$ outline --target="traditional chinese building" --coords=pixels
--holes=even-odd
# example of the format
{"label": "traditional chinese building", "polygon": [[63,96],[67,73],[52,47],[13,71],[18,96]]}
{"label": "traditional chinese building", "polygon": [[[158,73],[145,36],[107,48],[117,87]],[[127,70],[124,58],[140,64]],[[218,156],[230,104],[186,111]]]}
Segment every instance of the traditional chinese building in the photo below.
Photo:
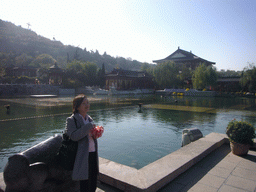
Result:
{"label": "traditional chinese building", "polygon": [[32,77],[36,77],[37,73],[36,74],[37,69],[33,67],[24,66],[18,67],[17,67],[13,65],[6,68],[6,75],[9,76],[19,77],[22,76]]}
{"label": "traditional chinese building", "polygon": [[216,90],[218,91],[225,92],[237,92],[241,91],[240,80],[241,77],[220,77],[222,78],[218,78],[217,82],[217,86]]}
{"label": "traditional chinese building", "polygon": [[202,63],[205,63],[206,66],[212,65],[216,63],[214,62],[208,61],[199,57],[195,55],[190,51],[190,52],[183,50],[178,47],[178,49],[173,53],[167,57],[163,59],[157,60],[153,60],[153,62],[158,64],[161,63],[169,61],[172,61],[176,63],[177,64],[185,64],[185,66],[191,70],[196,70],[194,69]]}
{"label": "traditional chinese building", "polygon": [[49,84],[54,85],[61,85],[62,83],[62,79],[63,71],[62,69],[58,67],[57,63],[54,64],[54,65],[50,67],[49,76]]}
{"label": "traditional chinese building", "polygon": [[141,71],[134,71],[119,69],[115,69],[114,67],[113,71],[107,74],[106,75],[106,89],[110,89],[112,87],[116,88],[118,90],[122,90],[139,89],[137,88],[142,89],[153,88],[153,78],[147,72]]}

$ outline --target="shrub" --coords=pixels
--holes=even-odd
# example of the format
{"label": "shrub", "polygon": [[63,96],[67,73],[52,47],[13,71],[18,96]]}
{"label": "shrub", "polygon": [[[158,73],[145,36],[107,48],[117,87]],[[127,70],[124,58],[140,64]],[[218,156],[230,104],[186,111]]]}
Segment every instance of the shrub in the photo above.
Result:
{"label": "shrub", "polygon": [[226,133],[229,138],[230,141],[242,144],[248,144],[252,145],[253,144],[253,140],[256,136],[255,132],[255,128],[249,123],[244,121],[240,121],[232,120],[228,125],[226,129]]}

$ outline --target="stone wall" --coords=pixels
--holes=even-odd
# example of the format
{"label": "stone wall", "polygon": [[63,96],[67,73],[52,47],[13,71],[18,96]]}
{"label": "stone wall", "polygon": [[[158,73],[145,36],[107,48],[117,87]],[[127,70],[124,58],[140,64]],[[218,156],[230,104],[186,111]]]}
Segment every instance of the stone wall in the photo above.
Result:
{"label": "stone wall", "polygon": [[51,94],[58,95],[59,93],[59,88],[60,86],[47,85],[43,85],[25,84],[1,84],[0,87],[0,96],[7,96],[26,95],[38,95]]}

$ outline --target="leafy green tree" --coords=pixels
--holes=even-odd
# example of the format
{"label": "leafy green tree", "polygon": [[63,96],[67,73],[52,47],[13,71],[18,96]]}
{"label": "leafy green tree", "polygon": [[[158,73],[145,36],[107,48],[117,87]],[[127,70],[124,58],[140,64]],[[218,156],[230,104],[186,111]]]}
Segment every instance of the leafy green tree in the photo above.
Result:
{"label": "leafy green tree", "polygon": [[147,63],[144,62],[141,66],[141,70],[144,71],[146,71],[150,69],[151,67],[151,65]]}
{"label": "leafy green tree", "polygon": [[123,69],[128,70],[129,69],[127,64],[127,60],[123,57],[116,57],[116,61],[118,65],[118,67]]}
{"label": "leafy green tree", "polygon": [[15,59],[16,63],[16,66],[20,67],[23,66],[28,66],[30,62],[31,63],[33,59],[33,58],[25,53],[21,54],[21,55],[16,57]]}
{"label": "leafy green tree", "polygon": [[192,79],[193,87],[196,89],[203,89],[208,87],[209,86],[215,86],[217,82],[217,76],[216,69],[212,68],[212,66],[208,66],[208,67],[203,63],[204,64],[200,64],[195,70],[193,74]]}
{"label": "leafy green tree", "polygon": [[178,77],[179,72],[178,68],[176,64],[172,62],[165,62],[157,65],[154,70],[154,75],[156,83],[162,88],[166,88],[175,87],[179,84],[180,81]]}
{"label": "leafy green tree", "polygon": [[240,79],[240,83],[244,91],[247,91],[255,93],[256,85],[256,68],[254,64],[255,63],[249,63],[247,68],[246,66],[243,71],[242,75]]}
{"label": "leafy green tree", "polygon": [[102,67],[102,68],[98,70],[98,79],[100,87],[103,88],[105,86],[105,82],[106,78],[105,77],[105,65],[103,62]]}
{"label": "leafy green tree", "polygon": [[141,71],[145,71],[153,77],[153,81],[155,81],[154,78],[154,71],[157,65],[153,64],[149,64],[145,62],[141,65]]}
{"label": "leafy green tree", "polygon": [[96,64],[90,62],[86,62],[85,64],[84,62],[84,72],[87,78],[86,81],[86,85],[92,86],[95,85],[99,85],[99,84],[97,73],[98,68]]}
{"label": "leafy green tree", "polygon": [[40,55],[35,58],[37,59],[35,59],[31,62],[30,66],[38,67],[38,68],[42,67],[40,68],[45,68],[47,69],[53,65],[55,65],[53,64],[57,61],[50,55],[46,54],[40,54]]}
{"label": "leafy green tree", "polygon": [[2,66],[6,66],[4,67],[15,65],[16,61],[15,62],[15,58],[17,55],[15,53],[11,52],[8,53],[0,52],[1,53],[0,56],[0,65]]}
{"label": "leafy green tree", "polygon": [[83,75],[83,63],[81,61],[73,60],[73,61],[67,64],[67,68],[65,74],[63,76],[63,86],[66,88],[75,88],[81,86],[83,86],[83,82],[85,81],[85,77]]}
{"label": "leafy green tree", "polygon": [[97,74],[98,68],[96,64],[88,62],[85,62],[74,60],[73,61],[67,64],[67,69],[64,76],[63,81],[64,88],[65,87],[75,87],[88,86],[99,85],[98,77]]}
{"label": "leafy green tree", "polygon": [[180,81],[179,80],[179,84],[180,82],[179,87],[183,88],[187,86],[186,84],[185,86],[185,82],[187,82],[186,79],[187,81],[189,77],[190,78],[192,73],[190,69],[189,68],[184,65],[186,64],[180,64],[179,72],[178,77]]}
{"label": "leafy green tree", "polygon": [[79,51],[81,49],[77,48],[76,48],[74,56],[74,60],[81,60],[80,54]]}
{"label": "leafy green tree", "polygon": [[67,62],[67,57],[63,56],[58,56],[57,59],[58,66],[61,68],[66,68]]}
{"label": "leafy green tree", "polygon": [[206,73],[207,71],[208,81],[208,85],[212,87],[215,87],[217,85],[217,81],[218,77],[216,68],[212,67],[213,66],[208,66],[207,69]]}
{"label": "leafy green tree", "polygon": [[242,73],[242,71],[228,70],[224,71],[226,70],[222,69],[219,71],[217,71],[218,78],[219,77],[240,77]]}
{"label": "leafy green tree", "polygon": [[202,89],[206,87],[207,85],[207,81],[206,68],[205,64],[202,64],[198,66],[195,70],[193,74],[192,79],[193,87],[196,89]]}
{"label": "leafy green tree", "polygon": [[73,60],[73,61],[67,64],[67,70],[70,71],[70,70],[76,72],[82,71],[83,69],[83,62],[77,60]]}

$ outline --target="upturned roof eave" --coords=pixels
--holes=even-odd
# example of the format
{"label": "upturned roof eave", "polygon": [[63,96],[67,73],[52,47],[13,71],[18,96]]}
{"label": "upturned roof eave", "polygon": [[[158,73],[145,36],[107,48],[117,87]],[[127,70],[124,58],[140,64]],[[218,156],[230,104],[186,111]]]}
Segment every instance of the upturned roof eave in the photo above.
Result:
{"label": "upturned roof eave", "polygon": [[[217,64],[214,62],[208,61],[199,57],[195,55],[191,52],[186,51],[179,48],[177,50],[167,57],[163,59],[157,60],[153,60],[153,62],[158,63],[164,62],[167,61],[173,61],[177,63],[181,63],[185,61],[189,61],[202,60],[200,61],[212,64]],[[177,54],[180,53],[186,56],[186,58],[181,57],[175,58],[171,58],[176,54]]]}
{"label": "upturned roof eave", "polygon": [[192,61],[201,60],[203,62],[209,63],[214,65],[215,64],[217,63],[215,62],[213,62],[205,60],[201,58],[198,58],[194,59],[182,59],[184,60],[180,59],[170,59],[172,60],[168,59],[154,60],[153,61],[153,62],[158,63],[167,62],[168,61],[172,61],[178,63],[187,62],[188,61]]}

